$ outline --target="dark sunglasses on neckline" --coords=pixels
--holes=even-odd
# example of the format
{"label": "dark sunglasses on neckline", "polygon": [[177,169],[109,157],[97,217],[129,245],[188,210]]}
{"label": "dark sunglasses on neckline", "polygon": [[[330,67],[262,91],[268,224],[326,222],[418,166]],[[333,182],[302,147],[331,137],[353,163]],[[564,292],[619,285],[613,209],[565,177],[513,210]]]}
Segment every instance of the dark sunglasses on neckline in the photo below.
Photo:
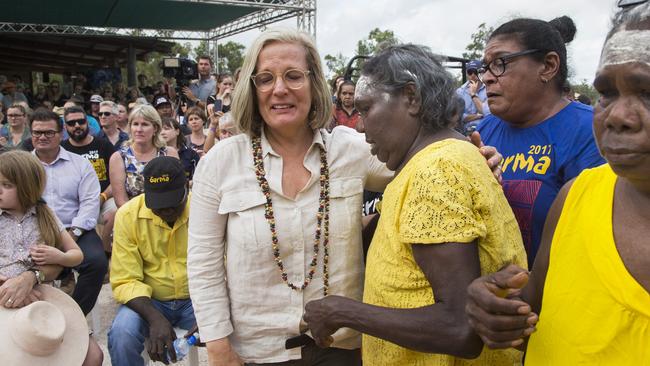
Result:
{"label": "dark sunglasses on neckline", "polygon": [[85,125],[87,122],[87,120],[85,119],[78,119],[74,120],[70,120],[64,122],[68,126],[73,127],[77,124],[81,125]]}

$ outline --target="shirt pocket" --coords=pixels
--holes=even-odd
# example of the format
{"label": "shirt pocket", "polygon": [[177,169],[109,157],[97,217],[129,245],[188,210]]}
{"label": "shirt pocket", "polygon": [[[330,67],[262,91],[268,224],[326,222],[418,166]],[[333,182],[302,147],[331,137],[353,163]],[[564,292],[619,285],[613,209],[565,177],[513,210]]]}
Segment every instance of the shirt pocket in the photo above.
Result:
{"label": "shirt pocket", "polygon": [[361,232],[361,224],[363,189],[363,183],[361,178],[340,178],[330,180],[330,212],[329,217],[330,225],[329,230],[333,245],[348,243]]}
{"label": "shirt pocket", "polygon": [[228,221],[226,239],[230,246],[240,246],[250,248],[257,248],[261,243],[270,242],[270,230],[269,225],[265,217],[265,207],[266,199],[262,192],[258,191],[244,190],[239,191],[225,192],[222,197],[218,210],[218,214],[228,215]]}

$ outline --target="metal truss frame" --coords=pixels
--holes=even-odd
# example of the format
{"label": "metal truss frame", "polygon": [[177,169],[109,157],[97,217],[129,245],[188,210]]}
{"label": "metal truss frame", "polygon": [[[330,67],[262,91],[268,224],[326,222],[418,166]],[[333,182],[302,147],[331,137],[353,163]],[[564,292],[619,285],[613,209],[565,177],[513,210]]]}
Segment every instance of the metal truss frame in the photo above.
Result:
{"label": "metal truss frame", "polygon": [[20,33],[66,35],[86,35],[101,36],[106,35],[117,36],[121,35],[174,40],[184,40],[213,41],[257,28],[264,29],[267,25],[291,18],[297,17],[297,28],[309,33],[316,38],[316,0],[176,0],[174,1],[200,2],[218,5],[253,7],[262,9],[237,19],[231,22],[205,32],[164,29],[108,28],[75,26],[0,22],[0,33]]}

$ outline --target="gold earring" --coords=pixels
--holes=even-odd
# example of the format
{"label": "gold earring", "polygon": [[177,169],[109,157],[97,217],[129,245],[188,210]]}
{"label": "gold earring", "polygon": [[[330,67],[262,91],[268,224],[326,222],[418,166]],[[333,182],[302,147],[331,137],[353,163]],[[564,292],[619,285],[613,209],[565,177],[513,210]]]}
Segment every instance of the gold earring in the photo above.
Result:
{"label": "gold earring", "polygon": [[541,78],[542,83],[546,84],[546,82],[547,84],[549,80],[545,78]]}

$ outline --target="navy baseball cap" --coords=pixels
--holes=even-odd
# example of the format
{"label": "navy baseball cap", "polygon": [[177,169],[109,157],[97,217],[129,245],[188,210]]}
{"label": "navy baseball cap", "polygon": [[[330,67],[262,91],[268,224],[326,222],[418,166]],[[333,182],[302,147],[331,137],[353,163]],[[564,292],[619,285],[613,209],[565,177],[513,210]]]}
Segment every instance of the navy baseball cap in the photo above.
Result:
{"label": "navy baseball cap", "polygon": [[473,70],[477,71],[482,66],[482,62],[479,60],[470,60],[466,65],[466,71]]}

